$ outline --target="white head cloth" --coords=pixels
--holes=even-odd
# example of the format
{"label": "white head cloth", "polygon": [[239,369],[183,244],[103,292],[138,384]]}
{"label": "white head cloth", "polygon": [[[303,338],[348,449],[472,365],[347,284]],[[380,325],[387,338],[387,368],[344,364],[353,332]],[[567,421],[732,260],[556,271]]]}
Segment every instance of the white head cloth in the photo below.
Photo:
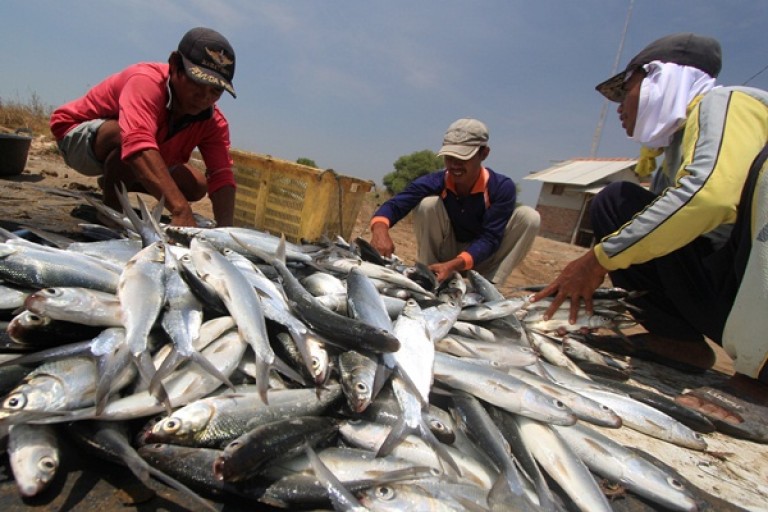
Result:
{"label": "white head cloth", "polygon": [[647,74],[641,85],[636,124],[632,139],[648,147],[659,148],[668,146],[672,136],[685,121],[688,105],[696,96],[706,93],[715,86],[715,79],[706,73],[694,67],[657,61],[653,61],[643,66]]}

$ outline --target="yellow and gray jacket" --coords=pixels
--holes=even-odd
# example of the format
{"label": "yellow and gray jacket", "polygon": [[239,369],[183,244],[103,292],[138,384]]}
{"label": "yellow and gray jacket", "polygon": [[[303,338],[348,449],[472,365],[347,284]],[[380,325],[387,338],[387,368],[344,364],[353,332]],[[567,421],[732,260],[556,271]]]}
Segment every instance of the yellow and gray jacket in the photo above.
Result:
{"label": "yellow and gray jacket", "polygon": [[[593,249],[602,266],[609,270],[621,269],[666,255],[686,245],[699,236],[721,234],[735,222],[739,199],[748,171],[753,161],[768,141],[768,92],[748,87],[720,87],[694,99],[689,106],[686,122],[669,147],[665,149],[665,168],[660,169],[654,181],[658,197],[618,230],[604,237]],[[674,167],[668,167],[673,160],[680,163]]]}

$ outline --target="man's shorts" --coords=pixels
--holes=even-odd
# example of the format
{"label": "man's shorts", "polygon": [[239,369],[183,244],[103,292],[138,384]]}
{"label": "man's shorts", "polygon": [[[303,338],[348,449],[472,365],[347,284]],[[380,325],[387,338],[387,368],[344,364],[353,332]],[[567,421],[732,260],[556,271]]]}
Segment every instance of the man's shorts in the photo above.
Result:
{"label": "man's shorts", "polygon": [[103,118],[84,122],[69,131],[57,144],[66,164],[83,175],[92,176],[98,176],[103,174],[103,163],[98,161],[93,152],[93,141],[100,126],[105,122]]}

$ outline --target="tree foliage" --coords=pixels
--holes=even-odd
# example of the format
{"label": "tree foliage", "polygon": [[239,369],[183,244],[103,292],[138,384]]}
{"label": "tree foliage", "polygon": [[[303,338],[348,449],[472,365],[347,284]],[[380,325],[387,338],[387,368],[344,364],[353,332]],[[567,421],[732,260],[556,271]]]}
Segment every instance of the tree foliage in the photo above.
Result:
{"label": "tree foliage", "polygon": [[444,167],[443,159],[430,150],[422,150],[406,155],[400,157],[394,164],[394,171],[384,176],[383,183],[386,188],[390,193],[395,194],[400,192],[413,180],[425,174],[436,171]]}
{"label": "tree foliage", "polygon": [[296,163],[301,165],[310,166],[308,167],[318,168],[314,160],[305,157],[301,157],[297,159]]}

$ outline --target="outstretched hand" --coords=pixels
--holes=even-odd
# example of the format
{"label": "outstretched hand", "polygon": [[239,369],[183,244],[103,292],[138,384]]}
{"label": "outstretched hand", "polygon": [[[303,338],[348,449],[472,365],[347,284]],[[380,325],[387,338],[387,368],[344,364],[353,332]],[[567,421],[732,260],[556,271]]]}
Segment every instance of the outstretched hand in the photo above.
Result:
{"label": "outstretched hand", "polygon": [[593,303],[592,299],[594,292],[603,282],[607,271],[597,260],[594,251],[590,250],[582,256],[570,262],[553,282],[532,297],[533,302],[540,300],[547,297],[553,296],[552,303],[545,313],[545,318],[550,318],[566,299],[570,300],[570,311],[569,320],[572,324],[576,321],[582,299],[588,314],[593,314]]}

